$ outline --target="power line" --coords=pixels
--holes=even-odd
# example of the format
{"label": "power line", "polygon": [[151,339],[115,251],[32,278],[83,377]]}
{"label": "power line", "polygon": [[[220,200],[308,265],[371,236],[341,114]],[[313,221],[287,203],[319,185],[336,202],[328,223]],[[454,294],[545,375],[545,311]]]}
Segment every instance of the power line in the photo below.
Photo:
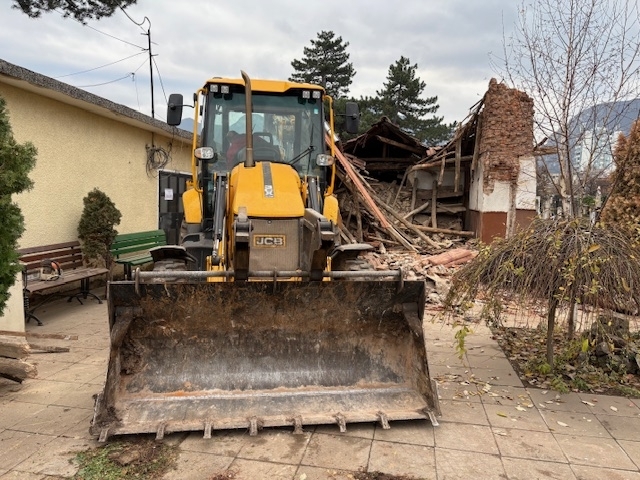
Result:
{"label": "power line", "polygon": [[150,23],[149,19],[145,16],[143,20],[139,23],[134,20],[130,17],[126,11],[126,10],[121,7],[119,7],[120,9],[130,21],[142,29],[140,30],[144,31],[144,29],[142,27],[146,20],[147,21]]}
{"label": "power line", "polygon": [[[101,31],[72,17],[66,17],[70,18],[83,26],[91,29],[101,34],[121,42],[140,49],[144,51],[146,50],[146,48],[132,43]],[[64,12],[59,11],[61,10],[56,9],[55,11],[64,17]]]}
{"label": "power line", "polygon": [[135,74],[142,66],[146,64],[146,59],[144,60],[136,70],[133,71],[124,76],[117,79],[102,83],[89,85],[76,86],[76,88],[85,88],[101,86],[119,81],[129,77],[133,77],[135,80]]}
{"label": "power line", "polygon": [[165,99],[165,103],[168,102],[167,96],[165,91],[161,75],[156,61],[155,62],[155,58],[153,58],[153,62],[156,68],[156,70],[158,73],[158,75],[163,93]]}
{"label": "power line", "polygon": [[84,85],[76,86],[76,88],[84,88],[95,87],[109,84],[134,76],[134,72],[130,72],[132,73],[129,73],[123,77],[117,79],[102,83],[89,85]]}
{"label": "power line", "polygon": [[131,58],[146,53],[143,51],[121,59],[101,66],[86,70],[68,74],[56,77],[52,77],[55,79],[58,79],[76,75],[86,73],[106,67],[107,67]]}

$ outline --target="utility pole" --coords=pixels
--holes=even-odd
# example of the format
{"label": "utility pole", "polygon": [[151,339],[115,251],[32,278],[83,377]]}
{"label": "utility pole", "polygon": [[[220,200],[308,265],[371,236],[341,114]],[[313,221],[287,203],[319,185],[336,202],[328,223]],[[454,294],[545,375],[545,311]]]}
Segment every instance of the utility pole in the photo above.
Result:
{"label": "utility pole", "polygon": [[154,93],[153,72],[153,68],[151,44],[150,21],[149,22],[149,27],[146,34],[148,37],[149,64],[150,66],[150,76],[151,98],[151,114],[152,118],[155,118],[154,99]]}

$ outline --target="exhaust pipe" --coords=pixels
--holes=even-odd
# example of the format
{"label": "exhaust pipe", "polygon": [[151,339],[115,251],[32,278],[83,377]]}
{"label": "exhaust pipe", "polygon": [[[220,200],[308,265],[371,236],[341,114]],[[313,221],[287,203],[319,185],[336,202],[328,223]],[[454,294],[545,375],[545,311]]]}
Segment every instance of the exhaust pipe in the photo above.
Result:
{"label": "exhaust pipe", "polygon": [[248,168],[256,166],[253,156],[253,147],[252,124],[252,98],[251,81],[247,73],[243,71],[240,71],[245,83],[245,109],[246,125],[245,129],[246,145],[245,144],[246,152],[246,156],[244,166]]}

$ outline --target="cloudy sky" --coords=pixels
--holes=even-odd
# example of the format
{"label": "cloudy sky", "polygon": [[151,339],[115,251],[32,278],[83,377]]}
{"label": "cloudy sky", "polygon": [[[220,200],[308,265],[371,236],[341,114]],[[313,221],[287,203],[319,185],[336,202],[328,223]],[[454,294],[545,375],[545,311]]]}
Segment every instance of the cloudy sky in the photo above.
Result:
{"label": "cloudy sky", "polygon": [[515,21],[517,1],[510,0],[407,0],[392,2],[356,0],[325,0],[321,2],[294,0],[140,0],[126,11],[131,19],[119,11],[111,18],[88,22],[87,26],[54,12],[33,20],[4,2],[0,10],[0,59],[51,77],[151,115],[150,74],[146,32],[150,25],[154,66],[155,117],[165,119],[166,99],[170,93],[182,93],[187,98],[211,76],[239,76],[241,68],[254,78],[287,79],[292,73],[291,61],[302,57],[304,48],[321,30],[332,31],[349,43],[347,50],[356,71],[350,93],[355,96],[372,95],[383,86],[390,66],[403,55],[418,65],[418,75],[427,85],[423,96],[438,96],[439,112],[447,122],[461,121],[486,90],[490,78],[499,76],[491,66],[490,56],[502,56],[504,30],[509,35]]}

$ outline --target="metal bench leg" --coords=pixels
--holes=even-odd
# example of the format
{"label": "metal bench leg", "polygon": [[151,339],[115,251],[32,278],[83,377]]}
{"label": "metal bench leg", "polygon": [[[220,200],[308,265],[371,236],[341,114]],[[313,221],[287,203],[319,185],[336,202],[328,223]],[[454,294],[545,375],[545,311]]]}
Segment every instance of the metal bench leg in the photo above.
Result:
{"label": "metal bench leg", "polygon": [[43,326],[43,324],[39,318],[35,315],[34,314],[29,312],[25,312],[25,314],[26,322],[29,323],[31,319],[34,319],[37,323],[38,326]]}
{"label": "metal bench leg", "polygon": [[81,280],[81,291],[74,295],[69,296],[67,302],[71,302],[74,298],[78,300],[80,304],[83,304],[79,297],[86,299],[90,296],[97,300],[99,304],[103,303],[99,297],[93,293],[89,291],[90,282],[90,278],[86,278]]}
{"label": "metal bench leg", "polygon": [[41,321],[33,312],[35,309],[32,310],[30,307],[30,303],[29,294],[27,290],[23,290],[23,300],[24,312],[26,323],[29,323],[31,319],[34,319],[37,323],[38,326],[42,326],[43,324]]}

